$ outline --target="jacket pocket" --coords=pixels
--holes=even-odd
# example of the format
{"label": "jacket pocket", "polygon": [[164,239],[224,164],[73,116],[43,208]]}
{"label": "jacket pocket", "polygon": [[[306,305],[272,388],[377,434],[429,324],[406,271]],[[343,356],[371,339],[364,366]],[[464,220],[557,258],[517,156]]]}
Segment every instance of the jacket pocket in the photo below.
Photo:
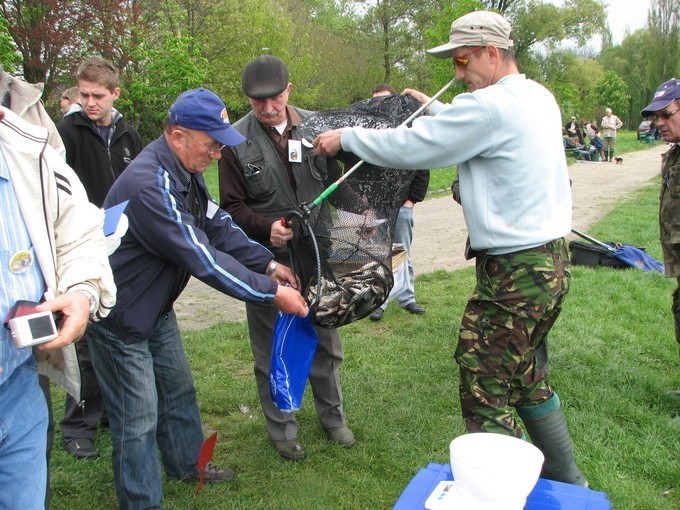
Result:
{"label": "jacket pocket", "polygon": [[243,167],[245,179],[245,183],[248,196],[252,198],[258,198],[273,194],[276,190],[276,181],[271,169],[267,164],[264,158],[260,158],[243,163]]}
{"label": "jacket pocket", "polygon": [[325,157],[316,156],[313,148],[307,148],[305,146],[303,150],[304,154],[303,159],[308,162],[311,175],[314,179],[323,183],[327,181],[328,175],[327,165]]}

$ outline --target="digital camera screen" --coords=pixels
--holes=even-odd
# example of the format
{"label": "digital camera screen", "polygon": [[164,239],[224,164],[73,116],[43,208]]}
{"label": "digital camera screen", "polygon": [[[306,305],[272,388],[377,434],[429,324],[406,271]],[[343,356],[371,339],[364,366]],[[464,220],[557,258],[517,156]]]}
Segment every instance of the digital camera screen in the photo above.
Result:
{"label": "digital camera screen", "polygon": [[28,324],[33,338],[36,339],[42,338],[54,334],[52,323],[49,316],[40,316],[42,317],[32,318],[28,320]]}

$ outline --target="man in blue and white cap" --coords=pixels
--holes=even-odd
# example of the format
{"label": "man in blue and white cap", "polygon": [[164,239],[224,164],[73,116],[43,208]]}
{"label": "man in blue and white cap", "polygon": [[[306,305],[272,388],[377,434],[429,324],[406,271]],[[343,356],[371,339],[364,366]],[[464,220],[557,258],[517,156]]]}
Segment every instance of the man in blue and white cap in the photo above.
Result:
{"label": "man in blue and white cap", "polygon": [[676,340],[680,343],[680,202],[678,198],[680,191],[680,149],[677,145],[680,141],[680,83],[680,79],[673,78],[663,83],[657,88],[652,102],[640,112],[643,117],[651,118],[656,121],[656,126],[662,139],[672,144],[670,149],[662,155],[662,188],[660,198],[660,238],[664,256],[665,276],[677,278],[678,287],[673,293],[672,311],[674,315]]}
{"label": "man in blue and white cap", "polygon": [[[114,481],[120,509],[161,508],[162,492],[161,461],[168,479],[198,480],[197,464],[203,436],[195,389],[172,305],[192,276],[239,300],[257,303],[271,302],[282,311],[303,316],[308,313],[304,299],[295,288],[298,284],[290,269],[281,264],[272,264],[273,253],[249,238],[211,198],[201,175],[213,161],[220,159],[222,147],[241,144],[245,139],[230,125],[225,104],[211,91],[199,88],[182,93],[168,111],[162,135],[143,150],[111,188],[103,206],[108,207],[128,201],[125,211],[130,226],[110,259],[118,292],[118,301],[106,320],[94,324],[94,340],[90,347],[108,413],[113,445]],[[235,472],[208,464],[204,474],[204,482],[217,483],[232,479]]]}

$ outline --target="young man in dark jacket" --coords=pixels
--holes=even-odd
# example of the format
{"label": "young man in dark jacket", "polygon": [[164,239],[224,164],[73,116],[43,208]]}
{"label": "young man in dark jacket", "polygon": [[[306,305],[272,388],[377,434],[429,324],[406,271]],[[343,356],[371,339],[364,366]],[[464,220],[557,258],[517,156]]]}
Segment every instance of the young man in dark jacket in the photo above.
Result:
{"label": "young man in dark jacket", "polygon": [[[142,148],[141,138],[136,130],[122,119],[122,115],[113,108],[113,104],[120,94],[118,71],[111,63],[101,58],[90,58],[80,65],[76,77],[82,106],[82,110],[66,116],[57,126],[64,143],[67,163],[73,168],[86,189],[90,201],[100,208],[113,183]],[[65,414],[60,424],[64,447],[69,454],[79,459],[99,457],[93,442],[104,411],[100,388],[90,358],[88,344],[90,335],[86,333],[82,341],[76,344],[80,361],[82,384],[82,407],[70,396],[66,397]]]}
{"label": "young man in dark jacket", "polygon": [[66,147],[66,162],[73,168],[85,187],[91,202],[100,207],[113,183],[142,148],[141,138],[136,129],[123,120],[122,116],[112,105],[120,94],[118,72],[110,62],[100,58],[92,58],[81,64],[76,76],[81,99],[82,111],[67,116],[56,126]]}

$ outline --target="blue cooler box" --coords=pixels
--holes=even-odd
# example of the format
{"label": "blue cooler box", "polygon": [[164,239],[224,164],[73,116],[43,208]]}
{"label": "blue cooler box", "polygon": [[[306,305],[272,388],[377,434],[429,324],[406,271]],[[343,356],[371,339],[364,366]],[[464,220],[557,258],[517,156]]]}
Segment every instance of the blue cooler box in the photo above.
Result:
{"label": "blue cooler box", "polygon": [[[611,510],[611,506],[606,493],[591,490],[584,487],[543,479],[539,479],[535,487],[529,495],[524,510]],[[442,464],[430,463],[427,467],[420,470],[407,486],[395,504],[392,510],[418,510],[425,509],[425,502],[441,481],[453,480],[450,464]]]}

